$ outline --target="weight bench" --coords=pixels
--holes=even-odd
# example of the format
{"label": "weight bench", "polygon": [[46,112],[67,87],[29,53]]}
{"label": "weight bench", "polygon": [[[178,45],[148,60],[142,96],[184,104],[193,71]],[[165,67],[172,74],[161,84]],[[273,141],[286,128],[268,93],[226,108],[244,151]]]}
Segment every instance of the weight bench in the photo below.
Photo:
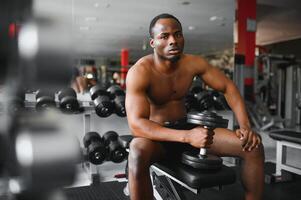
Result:
{"label": "weight bench", "polygon": [[[201,189],[212,187],[219,187],[220,190],[223,185],[226,185],[234,183],[236,179],[235,171],[231,168],[223,165],[221,169],[217,170],[198,170],[191,167],[183,164],[179,161],[169,162],[171,161],[161,161],[156,163],[151,166],[152,171],[152,177],[154,188],[154,195],[157,200],[162,199],[183,199],[183,196],[179,190],[178,192],[173,182],[175,182],[191,191],[196,194],[200,193]],[[130,135],[124,135],[119,137],[120,142],[124,147],[128,149],[131,141],[133,137]],[[161,179],[164,177],[165,181]],[[165,176],[159,176],[160,174]]]}
{"label": "weight bench", "polygon": [[286,155],[287,147],[289,147],[297,149],[301,149],[301,132],[299,132],[288,130],[275,130],[271,132],[270,131],[269,135],[272,139],[276,140],[276,171],[275,176],[279,178],[277,180],[281,181],[282,171],[283,170],[294,173],[300,175],[301,175],[301,168],[289,165],[287,163]]}

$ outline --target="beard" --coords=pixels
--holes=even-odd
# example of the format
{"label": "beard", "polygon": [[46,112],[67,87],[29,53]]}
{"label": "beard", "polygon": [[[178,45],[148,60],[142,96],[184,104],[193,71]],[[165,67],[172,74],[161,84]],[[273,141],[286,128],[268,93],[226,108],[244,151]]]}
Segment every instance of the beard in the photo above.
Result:
{"label": "beard", "polygon": [[173,63],[177,62],[181,57],[181,55],[176,55],[169,57],[161,55],[158,56],[163,60],[169,61]]}
{"label": "beard", "polygon": [[175,56],[174,56],[170,58],[167,59],[172,62],[173,62],[173,63],[178,61],[179,60],[181,56],[179,55]]}

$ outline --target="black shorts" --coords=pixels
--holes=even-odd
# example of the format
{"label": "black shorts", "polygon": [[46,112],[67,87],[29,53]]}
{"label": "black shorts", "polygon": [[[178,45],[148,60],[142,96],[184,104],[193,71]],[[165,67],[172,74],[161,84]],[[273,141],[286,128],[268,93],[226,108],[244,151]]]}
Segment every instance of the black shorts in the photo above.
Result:
{"label": "black shorts", "polygon": [[[183,152],[188,151],[198,152],[199,150],[199,149],[192,146],[190,144],[177,142],[160,142],[162,145],[166,153],[166,159],[176,160],[180,160]],[[174,122],[167,122],[165,123],[165,127],[166,127],[179,130],[189,130],[197,126],[195,125],[194,125],[186,123],[186,119],[185,119]]]}

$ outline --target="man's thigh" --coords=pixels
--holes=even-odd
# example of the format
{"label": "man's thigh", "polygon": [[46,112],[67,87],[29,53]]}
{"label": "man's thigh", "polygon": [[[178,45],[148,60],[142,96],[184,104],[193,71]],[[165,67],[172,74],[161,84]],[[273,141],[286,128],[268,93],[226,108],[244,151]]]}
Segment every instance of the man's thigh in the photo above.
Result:
{"label": "man's thigh", "polygon": [[208,150],[210,154],[211,153],[220,156],[240,156],[242,152],[242,144],[238,137],[236,136],[235,132],[231,131],[227,129],[221,128],[217,128],[214,130],[215,134],[213,139],[213,143]]}
{"label": "man's thigh", "polygon": [[160,142],[165,153],[164,155],[164,159],[170,160],[173,161],[180,161],[181,159],[182,153],[186,151],[194,152],[198,152],[200,150],[188,144],[175,142]]}

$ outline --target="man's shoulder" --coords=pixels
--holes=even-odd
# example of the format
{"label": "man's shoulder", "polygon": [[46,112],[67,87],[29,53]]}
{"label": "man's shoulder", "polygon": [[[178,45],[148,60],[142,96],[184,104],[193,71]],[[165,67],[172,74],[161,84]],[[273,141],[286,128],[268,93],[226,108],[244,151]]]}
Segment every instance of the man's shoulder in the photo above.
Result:
{"label": "man's shoulder", "polygon": [[149,72],[149,69],[150,71],[152,64],[153,66],[153,60],[151,55],[146,55],[148,56],[145,56],[141,58],[131,67],[130,71],[132,71],[132,73],[137,73],[137,72],[141,73],[145,73]]}
{"label": "man's shoulder", "polygon": [[200,55],[188,54],[184,54],[183,58],[184,56],[184,59],[191,61],[195,61],[197,60],[201,61],[205,59]]}

